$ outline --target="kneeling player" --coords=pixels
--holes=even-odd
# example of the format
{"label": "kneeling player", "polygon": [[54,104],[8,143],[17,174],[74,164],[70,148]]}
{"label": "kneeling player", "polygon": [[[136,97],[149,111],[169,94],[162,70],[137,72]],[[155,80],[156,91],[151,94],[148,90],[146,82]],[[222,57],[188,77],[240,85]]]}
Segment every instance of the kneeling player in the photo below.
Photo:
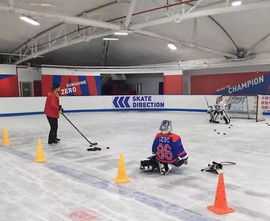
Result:
{"label": "kneeling player", "polygon": [[149,159],[141,162],[141,169],[145,171],[153,171],[157,170],[163,175],[168,174],[171,170],[173,165],[180,168],[183,164],[187,164],[188,155],[185,151],[182,144],[180,136],[176,134],[172,133],[172,125],[171,121],[165,120],[161,124],[160,129],[160,133],[157,134],[153,143],[152,150],[154,155],[148,158]]}

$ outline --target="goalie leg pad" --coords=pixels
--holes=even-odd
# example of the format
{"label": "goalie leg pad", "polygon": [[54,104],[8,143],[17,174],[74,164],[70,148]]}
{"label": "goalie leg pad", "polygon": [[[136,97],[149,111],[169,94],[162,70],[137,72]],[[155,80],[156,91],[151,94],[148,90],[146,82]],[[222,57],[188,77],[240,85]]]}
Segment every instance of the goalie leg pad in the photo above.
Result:
{"label": "goalie leg pad", "polygon": [[223,113],[223,118],[226,124],[229,124],[230,122],[230,118],[224,110]]}

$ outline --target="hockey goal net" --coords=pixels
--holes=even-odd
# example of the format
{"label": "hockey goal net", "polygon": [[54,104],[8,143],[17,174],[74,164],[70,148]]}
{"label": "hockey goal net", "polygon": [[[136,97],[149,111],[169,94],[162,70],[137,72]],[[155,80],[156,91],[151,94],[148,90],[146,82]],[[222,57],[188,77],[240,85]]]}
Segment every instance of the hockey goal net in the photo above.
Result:
{"label": "hockey goal net", "polygon": [[264,116],[263,115],[262,101],[262,97],[263,96],[260,95],[256,96],[224,96],[226,103],[226,109],[231,118],[256,119],[254,120],[258,121],[256,122],[265,120]]}

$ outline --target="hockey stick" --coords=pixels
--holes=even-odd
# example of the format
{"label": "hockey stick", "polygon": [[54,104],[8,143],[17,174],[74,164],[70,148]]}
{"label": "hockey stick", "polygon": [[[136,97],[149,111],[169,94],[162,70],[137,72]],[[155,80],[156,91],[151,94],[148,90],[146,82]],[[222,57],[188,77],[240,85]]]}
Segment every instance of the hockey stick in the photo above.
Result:
{"label": "hockey stick", "polygon": [[236,162],[227,161],[217,162],[213,161],[211,164],[207,164],[209,165],[205,168],[201,169],[201,172],[210,172],[218,174],[218,171],[223,169],[223,166],[234,165],[236,165]]}
{"label": "hockey stick", "polygon": [[224,162],[220,162],[220,164],[225,165],[236,165],[237,163],[236,162],[228,161],[222,161]]}
{"label": "hockey stick", "polygon": [[[96,146],[98,143],[96,142],[92,142],[80,131],[68,117],[62,112],[61,111],[62,116],[67,120],[78,133],[89,143],[90,147]],[[99,148],[100,149],[96,149],[93,151],[101,149]]]}
{"label": "hockey stick", "polygon": [[205,101],[208,108],[208,110],[210,106],[209,105],[207,98],[204,96]]}

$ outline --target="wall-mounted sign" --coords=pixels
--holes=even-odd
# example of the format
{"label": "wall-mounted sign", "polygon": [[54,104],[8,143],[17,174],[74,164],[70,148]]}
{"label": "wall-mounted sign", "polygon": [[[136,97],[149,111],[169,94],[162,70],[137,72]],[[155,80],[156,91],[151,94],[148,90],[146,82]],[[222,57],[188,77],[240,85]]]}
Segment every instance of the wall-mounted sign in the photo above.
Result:
{"label": "wall-mounted sign", "polygon": [[100,95],[101,85],[101,81],[100,76],[94,76],[89,73],[89,76],[85,76],[65,75],[47,75],[43,74],[42,77],[42,86],[43,96],[46,96],[47,94],[51,89],[54,84],[59,84],[60,86],[60,95],[63,96],[93,96]]}
{"label": "wall-mounted sign", "polygon": [[146,95],[144,96],[119,96],[113,97],[112,103],[114,108],[119,109],[164,109],[165,107],[164,97],[162,96],[150,96]]}
{"label": "wall-mounted sign", "polygon": [[248,73],[223,74],[191,76],[191,94],[202,94],[206,95],[210,94],[215,95],[249,95],[266,94],[270,93],[270,72],[252,72]]}

